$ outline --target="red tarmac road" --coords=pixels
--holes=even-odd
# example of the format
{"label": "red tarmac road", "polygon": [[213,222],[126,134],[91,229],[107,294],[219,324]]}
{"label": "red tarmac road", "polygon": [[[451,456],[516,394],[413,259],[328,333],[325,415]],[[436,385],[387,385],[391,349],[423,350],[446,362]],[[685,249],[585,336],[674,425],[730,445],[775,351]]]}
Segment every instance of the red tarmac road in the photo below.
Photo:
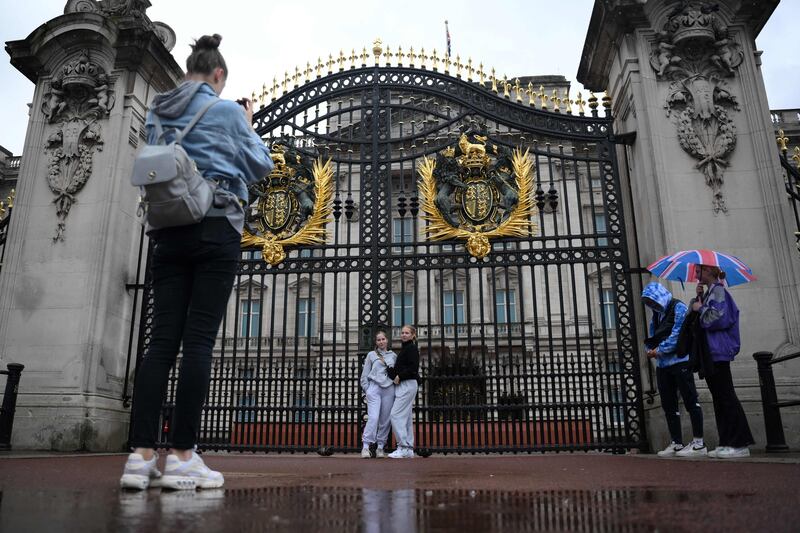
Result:
{"label": "red tarmac road", "polygon": [[167,531],[175,527],[191,529],[200,516],[205,529],[215,523],[223,531],[239,531],[259,515],[280,530],[336,531],[357,530],[393,531],[526,530],[577,531],[800,531],[800,462],[794,457],[742,460],[666,460],[642,455],[562,454],[501,456],[438,456],[409,460],[365,459],[355,456],[205,454],[206,462],[226,475],[225,490],[189,494],[161,493],[156,489],[137,494],[120,492],[117,485],[124,455],[37,456],[29,458],[0,456],[0,531],[29,531],[43,527],[50,531],[137,531],[144,527]]}

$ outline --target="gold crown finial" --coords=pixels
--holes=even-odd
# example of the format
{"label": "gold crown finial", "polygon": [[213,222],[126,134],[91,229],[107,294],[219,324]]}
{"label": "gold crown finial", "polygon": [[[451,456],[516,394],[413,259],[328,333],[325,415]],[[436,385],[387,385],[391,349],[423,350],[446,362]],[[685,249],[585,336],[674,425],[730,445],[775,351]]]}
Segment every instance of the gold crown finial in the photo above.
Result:
{"label": "gold crown finial", "polygon": [[776,139],[778,145],[781,151],[786,154],[788,150],[787,144],[789,140],[789,138],[785,136],[784,130],[780,128],[778,132],[778,136]]}
{"label": "gold crown finial", "polygon": [[373,42],[373,46],[372,50],[375,61],[375,65],[378,66],[383,50],[382,45],[382,41],[380,38],[376,38]]}

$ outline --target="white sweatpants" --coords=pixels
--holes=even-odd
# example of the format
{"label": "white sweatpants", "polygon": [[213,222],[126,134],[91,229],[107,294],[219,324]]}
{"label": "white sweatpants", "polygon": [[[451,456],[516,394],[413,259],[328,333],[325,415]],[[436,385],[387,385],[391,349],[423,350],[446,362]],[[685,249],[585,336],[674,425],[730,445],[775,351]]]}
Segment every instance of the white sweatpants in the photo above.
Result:
{"label": "white sweatpants", "polygon": [[412,411],[418,388],[418,383],[414,378],[400,382],[395,388],[395,395],[394,404],[391,411],[391,421],[394,434],[398,447],[414,448],[414,440],[413,415]]}
{"label": "white sweatpants", "polygon": [[391,423],[391,414],[392,408],[395,398],[394,385],[387,387],[382,387],[373,381],[370,381],[366,393],[367,411],[368,417],[362,438],[364,447],[366,447],[370,444],[377,443],[379,447],[383,448],[387,440]]}

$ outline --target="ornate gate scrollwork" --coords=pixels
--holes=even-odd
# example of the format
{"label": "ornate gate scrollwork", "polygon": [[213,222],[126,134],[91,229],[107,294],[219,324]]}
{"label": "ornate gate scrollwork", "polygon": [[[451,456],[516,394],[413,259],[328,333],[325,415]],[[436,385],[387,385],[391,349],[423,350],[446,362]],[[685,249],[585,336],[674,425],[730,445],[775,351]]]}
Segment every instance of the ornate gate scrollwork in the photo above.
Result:
{"label": "ornate gate scrollwork", "polygon": [[535,234],[536,223],[531,220],[538,210],[531,200],[533,173],[528,151],[514,150],[492,143],[487,144],[488,136],[471,132],[461,133],[457,144],[438,153],[435,159],[425,157],[419,169],[421,206],[429,225],[425,229],[431,242],[456,238],[466,239],[466,248],[473,257],[483,258],[491,251],[489,238],[507,236],[523,237]]}
{"label": "ornate gate scrollwork", "polygon": [[257,246],[261,248],[263,259],[272,265],[277,265],[286,258],[285,246],[308,244],[324,244],[326,237],[325,225],[330,222],[333,171],[330,159],[323,161],[321,157],[313,161],[308,157],[300,154],[289,142],[283,140],[274,142],[270,152],[275,163],[274,171],[250,189],[250,195],[258,198],[256,205],[255,228],[250,225],[243,232],[242,247]]}

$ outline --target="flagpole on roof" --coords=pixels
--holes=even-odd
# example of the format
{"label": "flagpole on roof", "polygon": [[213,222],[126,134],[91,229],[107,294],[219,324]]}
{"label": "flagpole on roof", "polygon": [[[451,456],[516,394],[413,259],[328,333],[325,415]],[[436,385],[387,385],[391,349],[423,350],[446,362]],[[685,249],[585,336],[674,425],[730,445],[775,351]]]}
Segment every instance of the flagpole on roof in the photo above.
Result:
{"label": "flagpole on roof", "polygon": [[448,20],[445,20],[446,34],[446,56],[450,58],[451,52],[451,42],[448,23]]}

